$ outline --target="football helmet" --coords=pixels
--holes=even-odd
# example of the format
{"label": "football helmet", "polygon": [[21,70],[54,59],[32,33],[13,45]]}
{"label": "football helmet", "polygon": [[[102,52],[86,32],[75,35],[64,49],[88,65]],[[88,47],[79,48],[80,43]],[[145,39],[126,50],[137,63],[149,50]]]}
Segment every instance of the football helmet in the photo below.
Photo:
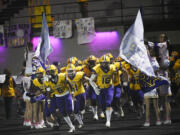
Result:
{"label": "football helmet", "polygon": [[116,62],[120,62],[124,60],[119,56],[115,59]]}
{"label": "football helmet", "polygon": [[113,55],[110,53],[105,54],[110,58],[110,63],[112,64],[114,60]]}
{"label": "football helmet", "polygon": [[56,66],[54,65],[49,65],[46,70],[46,74],[49,75],[56,76],[58,74],[58,70]]}
{"label": "football helmet", "polygon": [[90,67],[94,67],[96,65],[97,59],[95,56],[92,55],[88,57],[88,63]]}
{"label": "football helmet", "polygon": [[44,77],[43,76],[45,75],[45,70],[41,67],[39,67],[36,71],[36,77],[40,79]]}
{"label": "football helmet", "polygon": [[99,60],[102,67],[104,68],[108,67],[110,63],[110,59],[107,55],[103,55],[100,59],[101,60]]}
{"label": "football helmet", "polygon": [[76,68],[73,64],[68,64],[66,68],[67,75],[70,77],[71,77],[75,74]]}
{"label": "football helmet", "polygon": [[75,64],[76,62],[73,58],[69,58],[67,61],[67,65],[70,64]]}

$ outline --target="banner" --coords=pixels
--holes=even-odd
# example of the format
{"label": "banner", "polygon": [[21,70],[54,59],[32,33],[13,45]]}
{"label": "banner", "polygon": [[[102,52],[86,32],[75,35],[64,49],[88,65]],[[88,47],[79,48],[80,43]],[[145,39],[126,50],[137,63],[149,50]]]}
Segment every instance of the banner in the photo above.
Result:
{"label": "banner", "polygon": [[68,38],[72,37],[72,20],[56,20],[58,21],[54,21],[53,24],[53,34],[55,37],[62,38]]}
{"label": "banner", "polygon": [[0,46],[4,46],[4,29],[3,25],[0,25]]}
{"label": "banner", "polygon": [[33,16],[31,21],[33,29],[34,28],[41,28],[42,26],[41,21],[42,23],[42,14],[44,11],[47,15],[46,18],[48,22],[48,26],[51,27],[52,27],[52,18],[50,14],[51,14],[51,8],[48,4],[47,6],[40,6],[34,7],[34,11],[33,15],[35,16]]}
{"label": "banner", "polygon": [[124,36],[120,46],[120,52],[119,56],[123,58],[125,60],[132,65],[136,67],[149,76],[155,76],[154,71],[148,56],[146,48],[144,44],[144,30],[143,23],[140,11],[139,9],[135,22],[134,23],[128,30],[125,34],[125,36]]}
{"label": "banner", "polygon": [[8,30],[7,31],[7,37],[6,35],[7,41],[7,46],[10,47],[19,47],[27,45],[27,44],[30,40],[31,27],[30,24],[16,24],[18,25],[14,25],[10,26]]}
{"label": "banner", "polygon": [[51,16],[51,11],[50,0],[28,0],[28,8],[29,22],[33,28],[41,28],[42,26],[42,14],[45,13],[46,15],[46,19],[48,23],[48,26],[51,27],[52,27],[52,23],[53,19]]}
{"label": "banner", "polygon": [[76,25],[78,34],[78,44],[82,44],[91,43],[96,35],[95,33],[95,29],[94,18],[90,17],[88,18],[83,18],[75,20]]}
{"label": "banner", "polygon": [[161,86],[162,85],[167,85],[168,87],[169,83],[166,78],[160,77],[162,76],[157,77],[149,76],[141,72],[139,77],[140,79],[141,90],[145,93],[150,91],[157,87]]}

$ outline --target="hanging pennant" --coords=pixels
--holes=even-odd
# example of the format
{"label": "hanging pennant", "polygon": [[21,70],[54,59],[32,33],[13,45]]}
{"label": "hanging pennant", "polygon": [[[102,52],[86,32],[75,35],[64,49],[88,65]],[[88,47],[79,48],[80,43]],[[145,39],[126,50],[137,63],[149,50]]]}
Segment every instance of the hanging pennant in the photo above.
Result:
{"label": "hanging pennant", "polygon": [[72,20],[56,20],[58,21],[54,21],[53,24],[53,34],[55,37],[62,38],[68,38],[72,37]]}
{"label": "hanging pennant", "polygon": [[78,34],[78,44],[82,44],[91,43],[96,35],[95,32],[94,18],[92,17],[88,17],[90,18],[83,18],[75,20],[76,25]]}

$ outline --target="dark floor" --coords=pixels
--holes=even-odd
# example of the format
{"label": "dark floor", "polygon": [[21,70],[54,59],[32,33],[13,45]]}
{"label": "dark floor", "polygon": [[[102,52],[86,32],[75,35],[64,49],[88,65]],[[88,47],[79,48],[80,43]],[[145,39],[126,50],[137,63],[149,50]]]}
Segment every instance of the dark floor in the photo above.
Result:
{"label": "dark floor", "polygon": [[[90,118],[92,118],[92,114],[88,111],[85,115],[84,122],[85,125],[83,129],[77,129],[75,133],[72,134],[81,135],[132,135],[180,135],[180,108],[176,106],[177,107],[173,107],[172,112],[172,125],[168,126],[163,125],[161,126],[155,126],[155,120],[153,117],[151,123],[153,124],[149,127],[141,127],[144,122],[144,118],[140,120],[137,119],[135,114],[131,112],[129,112],[126,107],[125,110],[125,117],[120,119],[113,117],[113,119],[111,123],[111,128],[107,128],[104,126],[105,120],[94,121]],[[62,127],[57,131],[54,130],[50,128],[42,129],[37,130],[28,128],[22,126],[23,120],[23,118],[18,117],[16,113],[15,112],[17,111],[13,111],[14,115],[12,120],[5,120],[4,115],[4,111],[3,106],[4,105],[0,104],[0,135],[16,135],[14,134],[23,135],[60,135],[69,134],[68,132],[67,134],[68,128],[68,126],[64,123]],[[151,115],[151,117],[155,115],[153,111]]]}

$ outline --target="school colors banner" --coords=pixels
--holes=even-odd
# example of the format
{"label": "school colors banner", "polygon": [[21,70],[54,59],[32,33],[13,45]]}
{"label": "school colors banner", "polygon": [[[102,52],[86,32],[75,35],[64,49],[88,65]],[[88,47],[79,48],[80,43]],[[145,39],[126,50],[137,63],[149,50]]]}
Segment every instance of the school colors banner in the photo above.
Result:
{"label": "school colors banner", "polygon": [[51,11],[50,0],[28,0],[28,5],[29,9],[28,7],[29,22],[33,28],[41,28],[42,26],[42,14],[45,13],[46,15],[46,19],[49,27],[52,27],[52,23],[53,19],[51,16]]}
{"label": "school colors banner", "polygon": [[28,24],[16,24],[18,25],[13,25],[8,28],[6,37],[7,39],[7,46],[10,47],[19,47],[27,45],[27,44],[30,40],[30,38],[31,26]]}
{"label": "school colors banner", "polygon": [[90,18],[83,18],[75,20],[76,25],[78,34],[78,44],[82,44],[91,43],[96,35],[95,32],[94,18],[92,17],[88,17]]}
{"label": "school colors banner", "polygon": [[57,20],[53,22],[53,35],[58,38],[68,38],[72,37],[72,20]]}
{"label": "school colors banner", "polygon": [[156,77],[146,75],[146,74],[141,72],[140,74],[140,78],[139,76],[140,80],[141,90],[145,93],[150,91],[153,90],[153,89],[158,87],[162,85],[169,85],[169,84],[168,80],[165,79],[160,76]]}

